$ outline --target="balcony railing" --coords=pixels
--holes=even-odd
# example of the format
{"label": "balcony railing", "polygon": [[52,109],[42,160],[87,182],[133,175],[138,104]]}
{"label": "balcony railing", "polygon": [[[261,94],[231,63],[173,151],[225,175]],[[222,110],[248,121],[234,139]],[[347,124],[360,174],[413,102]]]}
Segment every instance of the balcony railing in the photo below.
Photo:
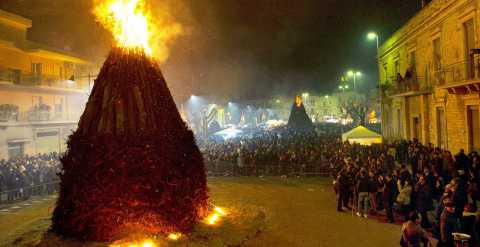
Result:
{"label": "balcony railing", "polygon": [[434,72],[434,79],[435,85],[443,86],[461,83],[480,79],[480,58],[477,54],[469,60],[456,63],[445,66],[443,66]]}
{"label": "balcony railing", "polygon": [[49,121],[50,119],[50,112],[48,111],[37,110],[39,111],[34,110],[36,111],[31,111],[27,112],[27,119],[29,122],[38,121]]}
{"label": "balcony railing", "polygon": [[428,92],[430,88],[425,82],[424,78],[415,77],[411,77],[411,78],[400,80],[392,80],[389,84],[391,85],[386,92],[389,95],[398,95],[411,93]]}
{"label": "balcony railing", "polygon": [[67,121],[71,121],[73,122],[78,121],[81,116],[81,112],[57,112],[50,110],[51,111],[41,110],[29,110],[31,111],[26,111],[13,114],[7,114],[0,111],[0,122],[18,123],[19,122],[46,122]]}
{"label": "balcony railing", "polygon": [[80,81],[77,81],[73,83],[68,83],[68,80],[62,80],[59,76],[51,75],[37,75],[33,74],[17,73],[13,70],[0,69],[0,82],[6,82],[11,84],[27,86],[41,86],[61,88],[82,89],[87,89],[88,86]]}

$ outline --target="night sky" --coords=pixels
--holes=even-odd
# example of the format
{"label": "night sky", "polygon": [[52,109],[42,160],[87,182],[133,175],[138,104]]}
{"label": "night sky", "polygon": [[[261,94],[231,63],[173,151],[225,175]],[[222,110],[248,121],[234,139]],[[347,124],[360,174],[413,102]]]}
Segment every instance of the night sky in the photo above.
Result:
{"label": "night sky", "polygon": [[[404,23],[420,9],[420,0],[237,0],[152,0],[155,8],[165,9],[184,27],[185,33],[176,39],[170,47],[170,58],[161,66],[170,85],[179,88],[185,87],[197,94],[212,94],[228,98],[243,99],[258,99],[279,94],[291,94],[302,91],[308,91],[314,93],[330,93],[338,87],[341,75],[350,68],[361,70],[366,75],[360,83],[365,87],[375,87],[377,75],[375,43],[367,41],[366,35],[369,30],[375,31],[384,39]],[[92,0],[1,0],[0,8],[34,19],[34,27],[30,33],[30,39],[69,50],[95,61],[103,61],[110,45],[109,34],[96,24],[89,10],[92,6]]]}

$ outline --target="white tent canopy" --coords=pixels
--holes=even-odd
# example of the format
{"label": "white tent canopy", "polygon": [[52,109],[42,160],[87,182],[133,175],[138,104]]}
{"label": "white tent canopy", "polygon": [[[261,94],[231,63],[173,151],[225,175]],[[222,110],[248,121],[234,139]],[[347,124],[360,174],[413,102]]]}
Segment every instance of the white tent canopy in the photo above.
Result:
{"label": "white tent canopy", "polygon": [[376,143],[381,143],[382,141],[382,136],[379,134],[375,132],[370,130],[363,126],[359,126],[343,134],[342,135],[342,141],[348,141],[351,143],[357,143],[363,145],[370,145]]}

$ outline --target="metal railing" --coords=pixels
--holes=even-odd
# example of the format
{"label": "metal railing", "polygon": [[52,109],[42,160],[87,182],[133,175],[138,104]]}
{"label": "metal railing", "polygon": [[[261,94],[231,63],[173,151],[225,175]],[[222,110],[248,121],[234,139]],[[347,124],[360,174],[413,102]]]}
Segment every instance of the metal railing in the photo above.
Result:
{"label": "metal railing", "polygon": [[206,165],[207,175],[210,176],[284,176],[282,175],[291,176],[327,176],[331,175],[331,168],[327,165],[316,163],[303,163],[299,164],[289,163],[268,164],[264,165],[248,164],[239,165],[239,163],[227,161],[217,161],[213,162],[207,162]]}
{"label": "metal railing", "polygon": [[81,89],[85,89],[86,85],[83,83],[67,83],[67,79],[63,79],[57,75],[52,75],[40,74],[40,75],[29,73],[16,73],[12,70],[0,69],[0,81],[9,83],[10,84],[20,85],[27,86],[41,86],[62,88]]}
{"label": "metal railing", "polygon": [[59,188],[59,180],[49,182],[35,185],[25,186],[13,189],[1,190],[0,193],[0,204],[6,204],[26,200],[33,196],[37,196],[50,195],[58,192]]}
{"label": "metal railing", "polygon": [[433,74],[433,80],[436,85],[441,86],[459,83],[477,79],[480,79],[480,55],[472,55],[471,59],[444,66],[439,67],[439,69],[435,70]]}
{"label": "metal railing", "polygon": [[29,111],[17,112],[13,113],[0,111],[0,122],[31,122],[54,121],[77,121],[80,119],[82,112],[59,112],[52,110],[46,111],[48,110],[31,110]]}
{"label": "metal railing", "polygon": [[405,93],[414,92],[425,91],[429,89],[428,85],[426,85],[425,81],[421,78],[415,77],[411,77],[411,78],[400,80],[402,81],[395,81],[395,82],[389,93],[392,94],[401,94]]}

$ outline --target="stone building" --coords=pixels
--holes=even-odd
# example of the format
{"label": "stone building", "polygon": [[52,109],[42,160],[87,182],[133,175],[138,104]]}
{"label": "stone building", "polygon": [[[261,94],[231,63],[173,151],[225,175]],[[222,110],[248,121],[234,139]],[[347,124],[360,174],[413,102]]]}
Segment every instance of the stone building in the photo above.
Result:
{"label": "stone building", "polygon": [[64,151],[66,138],[76,126],[81,112],[85,104],[89,89],[89,83],[87,79],[89,64],[80,58],[48,48],[27,39],[27,31],[32,25],[32,21],[14,14],[0,10],[0,159],[9,158],[21,155]]}
{"label": "stone building", "polygon": [[382,112],[383,132],[385,139],[411,139],[416,138],[425,144],[429,143],[456,152],[462,148],[469,151],[475,150],[480,151],[480,119],[479,115],[480,93],[479,41],[480,36],[479,13],[480,0],[433,0],[426,1],[422,9],[403,26],[390,37],[385,42],[379,49],[380,86],[382,93]]}

